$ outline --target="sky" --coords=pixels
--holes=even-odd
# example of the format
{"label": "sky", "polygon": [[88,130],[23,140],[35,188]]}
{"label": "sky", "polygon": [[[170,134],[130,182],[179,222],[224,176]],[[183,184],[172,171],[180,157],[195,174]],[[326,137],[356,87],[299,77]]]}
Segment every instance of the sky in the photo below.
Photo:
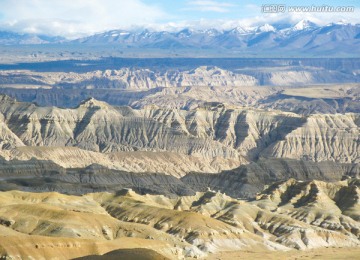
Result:
{"label": "sky", "polygon": [[[344,21],[352,23],[360,23],[360,0],[319,0],[315,1],[303,0],[299,1],[271,0],[227,0],[223,1],[217,0],[108,0],[0,0],[0,30],[6,30],[21,33],[29,33],[53,35],[57,35],[69,38],[76,38],[113,29],[133,29],[148,28],[154,30],[179,30],[186,27],[202,29],[208,28],[229,29],[238,26],[256,26],[268,23],[288,23],[293,24],[302,19],[308,19],[320,25],[332,22]],[[286,12],[278,14],[263,13],[261,7],[271,3],[300,6],[324,5],[333,6],[355,6],[355,12],[339,13],[292,13]]]}

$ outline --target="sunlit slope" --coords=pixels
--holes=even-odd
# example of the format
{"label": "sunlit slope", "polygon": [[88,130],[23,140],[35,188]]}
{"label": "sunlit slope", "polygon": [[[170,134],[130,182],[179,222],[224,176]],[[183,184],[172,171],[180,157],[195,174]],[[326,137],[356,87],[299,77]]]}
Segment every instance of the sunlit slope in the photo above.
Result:
{"label": "sunlit slope", "polygon": [[29,193],[14,191],[0,193],[0,199],[2,206],[0,210],[1,229],[0,246],[3,255],[16,256],[30,256],[38,258],[51,258],[57,256],[63,259],[88,255],[96,255],[123,248],[145,248],[153,250],[172,259],[185,256],[193,256],[204,257],[208,254],[224,251],[245,250],[269,250],[312,249],[332,246],[343,247],[356,247],[360,246],[359,186],[359,181],[355,179],[332,183],[318,181],[298,182],[291,179],[284,182],[277,183],[267,188],[252,201],[235,200],[223,194],[211,191],[173,199],[158,195],[140,195],[130,190],[123,190],[115,194],[107,193],[97,193],[80,196],[72,196],[55,193]]}

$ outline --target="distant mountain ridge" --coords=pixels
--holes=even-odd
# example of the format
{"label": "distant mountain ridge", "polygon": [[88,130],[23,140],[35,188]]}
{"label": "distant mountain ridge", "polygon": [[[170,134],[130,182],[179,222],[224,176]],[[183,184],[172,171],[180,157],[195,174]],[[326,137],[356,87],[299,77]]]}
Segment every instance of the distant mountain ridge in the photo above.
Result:
{"label": "distant mountain ridge", "polygon": [[58,43],[62,42],[66,39],[65,38],[58,36],[39,35],[35,34],[28,34],[26,33],[22,34],[14,32],[8,31],[0,31],[0,45],[8,45],[29,44],[41,44]]}
{"label": "distant mountain ridge", "polygon": [[127,48],[186,49],[218,49],[260,51],[306,51],[327,54],[334,52],[339,53],[352,53],[354,49],[360,45],[360,24],[332,23],[324,26],[320,26],[308,20],[302,20],[297,23],[292,25],[286,25],[266,24],[255,27],[245,27],[241,26],[228,30],[207,29],[201,30],[186,28],[176,32],[166,31],[153,31],[146,29],[140,31],[112,30],[73,40],[65,40],[60,37],[52,37],[27,34],[19,34],[8,32],[0,32],[0,44],[38,44],[55,43],[78,44],[107,45],[112,44]]}
{"label": "distant mountain ridge", "polygon": [[267,24],[256,27],[236,27],[230,30],[221,31],[216,29],[196,30],[187,28],[177,32],[169,32],[165,31],[157,32],[146,30],[138,32],[119,30],[113,30],[74,40],[72,43],[103,44],[118,44],[126,46],[132,46],[154,48],[168,48],[177,47],[188,48],[192,47],[211,48],[227,48],[231,49],[242,48],[257,48],[259,47],[269,49],[280,47],[294,48],[301,47],[309,49],[320,47],[319,45],[326,45],[322,47],[330,48],[332,43],[336,43],[340,42],[351,45],[359,44],[360,26],[359,24],[332,23],[325,26],[319,26],[310,21],[302,20],[294,25],[284,28],[282,26]]}

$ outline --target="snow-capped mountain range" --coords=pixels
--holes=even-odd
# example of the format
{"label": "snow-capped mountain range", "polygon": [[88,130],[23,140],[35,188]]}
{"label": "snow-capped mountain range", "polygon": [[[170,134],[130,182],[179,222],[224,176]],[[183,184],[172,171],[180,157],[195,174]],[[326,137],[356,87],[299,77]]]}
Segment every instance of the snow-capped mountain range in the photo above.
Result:
{"label": "snow-capped mountain range", "polygon": [[284,50],[288,51],[295,50],[330,52],[334,51],[339,52],[351,53],[360,46],[360,24],[350,24],[342,22],[334,23],[323,26],[319,26],[312,22],[307,20],[302,20],[295,24],[291,25],[284,25],[266,24],[254,27],[238,27],[228,30],[207,29],[201,30],[186,28],[176,32],[164,31],[159,32],[146,29],[142,30],[129,31],[123,30],[111,30],[75,40],[65,40],[61,38],[32,35],[22,35],[14,33],[4,32],[0,32],[0,44],[36,44],[53,43],[84,44],[105,45],[112,44],[124,47],[152,48],[163,49],[186,48],[217,49],[246,50],[263,51]]}

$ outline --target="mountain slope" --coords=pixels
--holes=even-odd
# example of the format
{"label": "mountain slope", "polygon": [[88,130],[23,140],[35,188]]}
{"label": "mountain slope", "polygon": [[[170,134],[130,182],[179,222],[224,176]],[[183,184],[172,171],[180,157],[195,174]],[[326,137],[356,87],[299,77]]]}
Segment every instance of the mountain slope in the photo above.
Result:
{"label": "mountain slope", "polygon": [[[220,251],[251,250],[268,250],[311,249],[327,247],[358,247],[360,243],[359,238],[358,190],[359,180],[352,180],[333,183],[327,183],[318,181],[300,182],[291,179],[273,185],[259,194],[255,200],[251,201],[236,200],[218,192],[209,191],[172,199],[157,195],[140,195],[130,190],[122,190],[115,194],[105,193],[88,194],[80,197],[50,193],[29,193],[14,191],[0,192],[0,199],[2,206],[0,210],[0,256],[30,256],[36,258],[48,258],[56,255],[61,259],[91,255],[98,255],[121,248],[145,248],[153,250],[171,259],[180,259],[184,257],[206,257]],[[342,204],[344,196],[352,203]]]}

